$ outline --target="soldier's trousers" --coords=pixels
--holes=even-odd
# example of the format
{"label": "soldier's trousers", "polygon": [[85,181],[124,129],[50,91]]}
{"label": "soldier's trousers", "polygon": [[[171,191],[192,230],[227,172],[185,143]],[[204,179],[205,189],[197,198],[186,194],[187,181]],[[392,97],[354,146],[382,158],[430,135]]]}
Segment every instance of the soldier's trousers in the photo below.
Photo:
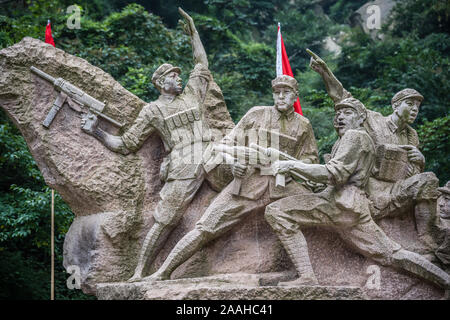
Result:
{"label": "soldier's trousers", "polygon": [[380,181],[373,178],[369,178],[369,190],[370,198],[374,205],[374,209],[372,213],[373,219],[378,219],[396,214],[400,214],[411,209],[419,202],[431,202],[435,207],[437,198],[439,195],[437,189],[439,185],[439,181],[433,172],[425,172],[413,176],[404,180],[399,181],[395,183]]}
{"label": "soldier's trousers", "polygon": [[176,180],[167,181],[160,192],[161,199],[158,203],[153,213],[155,223],[146,235],[139,257],[137,266],[135,270],[135,275],[141,277],[147,264],[153,260],[170,233],[179,222],[189,204],[204,181],[204,173],[194,179]]}
{"label": "soldier's trousers", "polygon": [[346,212],[338,208],[334,202],[329,200],[325,195],[309,193],[297,195],[281,199],[267,206],[265,213],[266,220],[271,226],[283,242],[283,239],[300,236],[303,240],[301,229],[303,227],[317,226],[330,227],[334,229],[345,241],[362,254],[373,259],[381,264],[385,265],[390,263],[390,258],[393,253],[401,249],[401,246],[389,238],[373,220],[367,213],[367,217],[360,217],[352,212]]}
{"label": "soldier's trousers", "polygon": [[369,178],[369,195],[373,204],[372,213],[372,217],[377,220],[387,217],[395,217],[410,212],[414,214],[413,217],[420,241],[433,252],[437,247],[436,240],[431,236],[436,233],[437,222],[436,209],[437,202],[439,181],[433,172],[425,172],[413,176],[404,180],[401,180],[395,183],[380,181],[373,178]]}
{"label": "soldier's trousers", "polygon": [[161,267],[157,272],[165,278],[169,277],[172,272],[180,265],[189,258],[206,243],[218,237],[226,232],[243,219],[249,213],[257,209],[263,208],[271,202],[276,200],[270,198],[268,189],[259,199],[254,200],[232,195],[232,184],[229,185],[223,189],[210,205],[197,223],[194,229],[184,236],[173,249]]}
{"label": "soldier's trousers", "polygon": [[265,218],[275,231],[292,260],[300,276],[313,272],[308,253],[306,241],[301,231],[301,227],[316,226],[331,227],[352,247],[365,256],[372,259],[381,264],[401,268],[431,281],[447,289],[450,285],[450,277],[442,270],[418,254],[402,249],[400,245],[389,238],[379,226],[374,222],[369,213],[359,217],[352,212],[339,209],[333,201],[320,194],[300,194],[279,200],[266,207]]}
{"label": "soldier's trousers", "polygon": [[203,172],[201,175],[194,179],[176,180],[167,181],[164,185],[160,192],[161,201],[159,201],[153,214],[155,221],[165,226],[173,227],[178,224],[185,211],[204,181],[205,175]]}

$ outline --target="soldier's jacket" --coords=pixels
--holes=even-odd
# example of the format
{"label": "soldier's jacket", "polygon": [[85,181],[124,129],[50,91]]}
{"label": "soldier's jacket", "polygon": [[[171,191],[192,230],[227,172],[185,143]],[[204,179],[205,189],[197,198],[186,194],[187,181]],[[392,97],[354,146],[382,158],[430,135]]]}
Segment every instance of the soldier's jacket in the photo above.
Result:
{"label": "soldier's jacket", "polygon": [[[391,119],[392,115],[384,116],[378,112],[373,111],[366,108],[367,112],[367,116],[364,127],[372,139],[375,144],[376,149],[381,145],[412,145],[418,148],[419,142],[417,133],[411,126],[406,125],[404,129],[400,131]],[[408,174],[405,178],[409,177],[422,172],[424,169],[423,165],[414,163],[408,163]],[[353,97],[351,93],[345,89],[343,90],[341,99],[344,99]],[[373,174],[376,176],[379,168],[375,166]],[[376,164],[380,162],[376,160]]]}
{"label": "soldier's jacket", "polygon": [[336,204],[340,209],[358,214],[358,218],[362,221],[370,219],[370,210],[369,201],[366,194],[366,188],[375,160],[375,150],[373,141],[364,129],[363,128],[356,130],[348,130],[342,137],[337,140],[332,149],[331,160],[326,163],[326,167],[329,173],[329,184],[334,187],[334,195]]}
{"label": "soldier's jacket", "polygon": [[197,177],[202,170],[202,152],[209,146],[211,139],[211,133],[204,114],[204,101],[208,86],[213,80],[209,70],[201,64],[197,64],[191,74],[184,91],[168,104],[161,96],[155,101],[145,105],[132,125],[122,136],[122,140],[127,148],[132,151],[137,151],[149,136],[156,131],[162,139],[166,151],[170,152],[169,156],[163,161],[162,171],[166,170],[165,180],[190,179]]}
{"label": "soldier's jacket", "polygon": [[[293,108],[284,115],[273,106],[256,106],[249,110],[236,126],[221,142],[231,145],[242,145],[247,146],[256,140],[259,145],[263,147],[274,147],[300,160],[310,163],[318,163],[318,154],[316,142],[312,128],[308,119],[294,112]],[[251,199],[259,199],[269,186],[269,194],[271,198],[280,198],[293,188],[299,188],[299,193],[305,189],[298,183],[293,181],[287,184],[285,188],[275,187],[275,178],[271,175],[260,175],[260,170],[250,166],[245,177],[242,180],[239,196]]]}
{"label": "soldier's jacket", "polygon": [[[419,141],[417,132],[410,126],[406,125],[404,129],[400,131],[391,119],[392,115],[386,116],[386,117],[375,111],[367,110],[367,118],[364,125],[367,131],[373,140],[376,146],[385,145],[410,145],[418,147]],[[423,172],[424,169],[423,164],[412,163],[408,162],[408,175],[404,178]],[[375,173],[378,169],[380,168],[375,168]]]}

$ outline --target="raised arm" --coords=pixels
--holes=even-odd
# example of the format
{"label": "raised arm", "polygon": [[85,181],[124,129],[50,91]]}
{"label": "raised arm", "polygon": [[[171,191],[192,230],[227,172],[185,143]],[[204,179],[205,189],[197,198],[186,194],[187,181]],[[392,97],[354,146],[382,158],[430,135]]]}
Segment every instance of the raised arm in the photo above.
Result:
{"label": "raised arm", "polygon": [[305,50],[311,55],[310,66],[313,70],[320,74],[324,82],[327,91],[332,100],[336,103],[346,98],[352,97],[351,93],[344,89],[343,85],[341,83],[335,76],[331,71],[327,65],[319,56],[308,49]]}
{"label": "raised arm", "polygon": [[183,26],[186,33],[190,36],[193,53],[194,60],[195,64],[201,64],[208,69],[208,61],[206,53],[197,31],[193,20],[185,11],[178,7],[179,12],[183,16],[184,20]]}

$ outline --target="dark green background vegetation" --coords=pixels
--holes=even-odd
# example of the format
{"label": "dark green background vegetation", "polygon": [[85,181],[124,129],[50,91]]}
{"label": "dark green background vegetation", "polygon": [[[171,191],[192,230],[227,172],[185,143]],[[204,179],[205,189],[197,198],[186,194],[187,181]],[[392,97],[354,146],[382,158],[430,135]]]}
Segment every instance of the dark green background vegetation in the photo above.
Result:
{"label": "dark green background vegetation", "polygon": [[[421,148],[427,159],[426,169],[435,172],[443,185],[450,177],[450,149],[448,141],[450,129],[449,100],[450,3],[446,1],[420,0],[401,0],[395,8],[392,27],[384,27],[385,41],[374,41],[357,27],[350,27],[350,15],[367,1],[322,0],[298,0],[292,1],[270,0],[257,1],[239,0],[198,0],[188,1],[166,0],[139,1],[101,0],[53,0],[20,1],[9,0],[0,6],[0,49],[12,45],[27,35],[44,41],[44,31],[47,19],[51,19],[56,47],[85,59],[109,73],[126,88],[148,102],[157,98],[157,93],[150,81],[153,71],[163,62],[171,62],[182,67],[184,80],[192,66],[190,44],[180,28],[177,7],[181,6],[193,16],[208,54],[214,77],[222,89],[231,115],[236,122],[253,105],[272,105],[270,81],[275,75],[276,22],[281,22],[284,40],[294,73],[300,84],[300,98],[305,116],[310,119],[322,154],[329,151],[336,138],[332,125],[333,108],[319,76],[308,68],[309,58],[304,48],[309,48],[318,53],[327,61],[346,88],[369,107],[386,115],[391,112],[390,99],[399,90],[409,86],[418,90],[426,97],[415,125],[421,139]],[[50,299],[50,192],[27,148],[25,141],[3,112],[0,113],[0,299]],[[62,243],[74,215],[57,194],[56,202],[56,299],[90,299],[78,290],[67,290],[66,285],[67,275],[62,267]],[[75,2],[82,8],[81,30],[68,30],[66,8]],[[322,40],[327,36],[335,36],[341,33],[342,53],[337,58],[323,49]]]}

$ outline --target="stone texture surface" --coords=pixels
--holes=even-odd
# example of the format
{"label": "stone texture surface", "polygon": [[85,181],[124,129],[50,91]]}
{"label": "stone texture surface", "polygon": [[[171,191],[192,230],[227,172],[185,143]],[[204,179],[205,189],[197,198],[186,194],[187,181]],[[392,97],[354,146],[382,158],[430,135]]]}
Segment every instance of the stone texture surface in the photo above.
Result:
{"label": "stone texture surface", "polygon": [[311,300],[357,300],[368,299],[365,294],[359,287],[327,286],[300,286],[280,287],[276,286],[278,281],[289,278],[288,274],[237,274],[231,275],[219,275],[207,277],[164,281],[158,281],[154,283],[143,282],[135,283],[121,283],[99,284],[97,288],[97,297],[101,300],[126,300],[130,299],[137,300],[210,300],[302,300],[306,299]]}
{"label": "stone texture surface", "polygon": [[[158,177],[160,164],[164,155],[160,139],[156,136],[150,137],[136,154],[124,156],[109,151],[95,139],[81,132],[79,115],[65,105],[48,130],[41,125],[57,95],[51,84],[31,73],[28,68],[33,65],[53,76],[62,77],[99,100],[107,100],[105,114],[129,126],[146,103],[127,91],[109,75],[85,61],[33,38],[26,38],[19,43],[0,51],[0,105],[21,131],[48,185],[57,190],[72,209],[76,217],[66,237],[64,252],[64,265],[78,265],[82,271],[83,290],[88,293],[96,293],[96,284],[104,282],[120,282],[110,286],[124,289],[123,294],[107,293],[104,285],[99,285],[97,295],[101,298],[132,298],[147,297],[140,288],[146,284],[120,284],[132,275],[144,237],[153,223],[152,211],[158,200],[161,184]],[[230,276],[248,283],[246,288],[231,287],[227,289],[200,289],[185,296],[194,298],[223,297],[227,294],[248,299],[255,298],[287,299],[295,295],[295,299],[344,298],[361,298],[359,291],[347,287],[363,287],[368,278],[367,267],[375,263],[354,252],[334,232],[313,228],[305,230],[312,263],[320,284],[326,287],[286,289],[274,288],[271,280],[268,287],[257,287],[254,282],[237,275]],[[254,274],[294,270],[292,265],[278,240],[263,218],[264,210],[258,210],[247,217],[227,234],[211,242],[174,272],[171,279],[206,276],[217,274],[244,272]],[[381,266],[381,290],[366,290],[365,295],[373,299],[440,299],[443,295],[443,291],[403,272]],[[179,239],[192,228],[216,193],[205,183],[186,212],[177,228],[173,231],[149,272],[156,270]],[[411,214],[383,220],[379,224],[390,237],[407,248],[422,253],[428,253],[417,236]],[[216,122],[211,124],[218,131],[232,126],[223,105],[213,111]],[[102,121],[101,126],[113,133],[120,134],[117,129]],[[346,287],[344,292],[328,286]]]}

